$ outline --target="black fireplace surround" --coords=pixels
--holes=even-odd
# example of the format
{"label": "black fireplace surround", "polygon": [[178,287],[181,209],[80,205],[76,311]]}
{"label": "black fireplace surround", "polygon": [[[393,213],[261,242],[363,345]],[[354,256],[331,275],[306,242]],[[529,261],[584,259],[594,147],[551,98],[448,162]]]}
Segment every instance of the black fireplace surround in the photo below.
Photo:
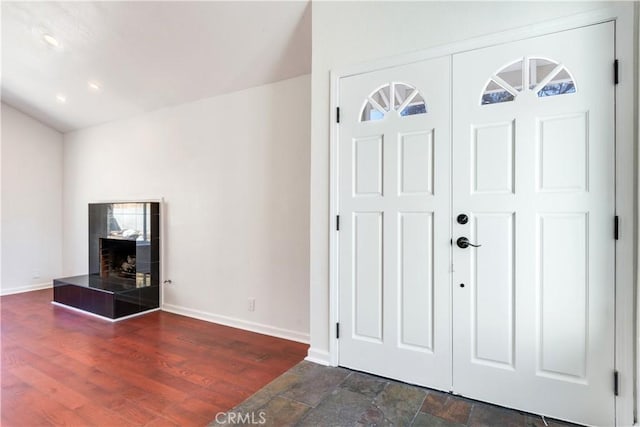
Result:
{"label": "black fireplace surround", "polygon": [[113,319],[140,313],[159,308],[160,234],[160,206],[158,202],[124,202],[120,203],[101,203],[89,204],[89,223],[88,238],[89,260],[89,275],[69,277],[54,280],[54,302]]}

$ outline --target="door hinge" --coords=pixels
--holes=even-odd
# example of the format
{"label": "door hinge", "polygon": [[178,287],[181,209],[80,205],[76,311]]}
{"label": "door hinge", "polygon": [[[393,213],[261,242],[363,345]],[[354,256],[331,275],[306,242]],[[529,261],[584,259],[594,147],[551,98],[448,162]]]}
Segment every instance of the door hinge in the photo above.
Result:
{"label": "door hinge", "polygon": [[336,123],[340,123],[340,107],[336,107]]}
{"label": "door hinge", "polygon": [[619,239],[619,217],[616,215],[614,218],[614,239],[617,240]]}
{"label": "door hinge", "polygon": [[619,375],[618,371],[614,371],[614,395],[617,396],[619,395]]}
{"label": "door hinge", "polygon": [[336,324],[336,339],[339,339],[340,337],[340,325],[338,321]]}
{"label": "door hinge", "polygon": [[340,215],[337,215],[336,218],[336,230],[339,231],[340,229]]}
{"label": "door hinge", "polygon": [[619,83],[619,63],[618,59],[615,59],[614,62],[614,84],[618,85],[617,84]]}

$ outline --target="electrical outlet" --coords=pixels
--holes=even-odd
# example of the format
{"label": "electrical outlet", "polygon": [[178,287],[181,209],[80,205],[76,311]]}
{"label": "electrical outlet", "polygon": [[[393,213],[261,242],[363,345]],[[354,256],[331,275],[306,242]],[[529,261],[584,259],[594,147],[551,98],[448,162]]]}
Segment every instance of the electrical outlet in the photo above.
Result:
{"label": "electrical outlet", "polygon": [[248,301],[248,310],[251,312],[255,311],[255,299],[253,298],[249,298]]}
{"label": "electrical outlet", "polygon": [[39,271],[33,271],[33,279],[38,279],[40,278],[40,274]]}

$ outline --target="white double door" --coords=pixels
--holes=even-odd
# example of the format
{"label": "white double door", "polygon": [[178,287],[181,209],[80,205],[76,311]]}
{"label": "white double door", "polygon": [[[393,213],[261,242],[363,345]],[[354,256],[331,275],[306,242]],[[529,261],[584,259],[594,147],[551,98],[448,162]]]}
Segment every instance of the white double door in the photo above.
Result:
{"label": "white double door", "polygon": [[[341,79],[338,170],[340,228],[338,232],[339,316],[339,361],[340,365],[539,414],[591,425],[614,425],[614,342],[615,242],[613,232],[615,210],[614,149],[613,24],[602,24]],[[460,237],[480,247],[466,246]]]}

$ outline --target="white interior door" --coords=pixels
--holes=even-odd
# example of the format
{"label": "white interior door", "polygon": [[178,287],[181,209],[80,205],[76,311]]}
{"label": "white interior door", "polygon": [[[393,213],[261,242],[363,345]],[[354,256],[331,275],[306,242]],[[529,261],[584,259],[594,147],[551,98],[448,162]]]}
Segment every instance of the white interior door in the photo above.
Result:
{"label": "white interior door", "polygon": [[[605,426],[614,424],[614,226],[614,85],[613,78],[614,28],[612,22],[455,55],[453,57],[453,218],[465,213],[469,219],[467,224],[453,223],[453,338],[453,390],[461,395],[580,423]],[[459,248],[455,243],[461,236],[482,247]]]}
{"label": "white interior door", "polygon": [[450,121],[450,57],[341,79],[340,86],[339,162],[339,306],[340,328],[339,353],[340,365],[435,388],[449,390],[451,381],[450,324]]}

